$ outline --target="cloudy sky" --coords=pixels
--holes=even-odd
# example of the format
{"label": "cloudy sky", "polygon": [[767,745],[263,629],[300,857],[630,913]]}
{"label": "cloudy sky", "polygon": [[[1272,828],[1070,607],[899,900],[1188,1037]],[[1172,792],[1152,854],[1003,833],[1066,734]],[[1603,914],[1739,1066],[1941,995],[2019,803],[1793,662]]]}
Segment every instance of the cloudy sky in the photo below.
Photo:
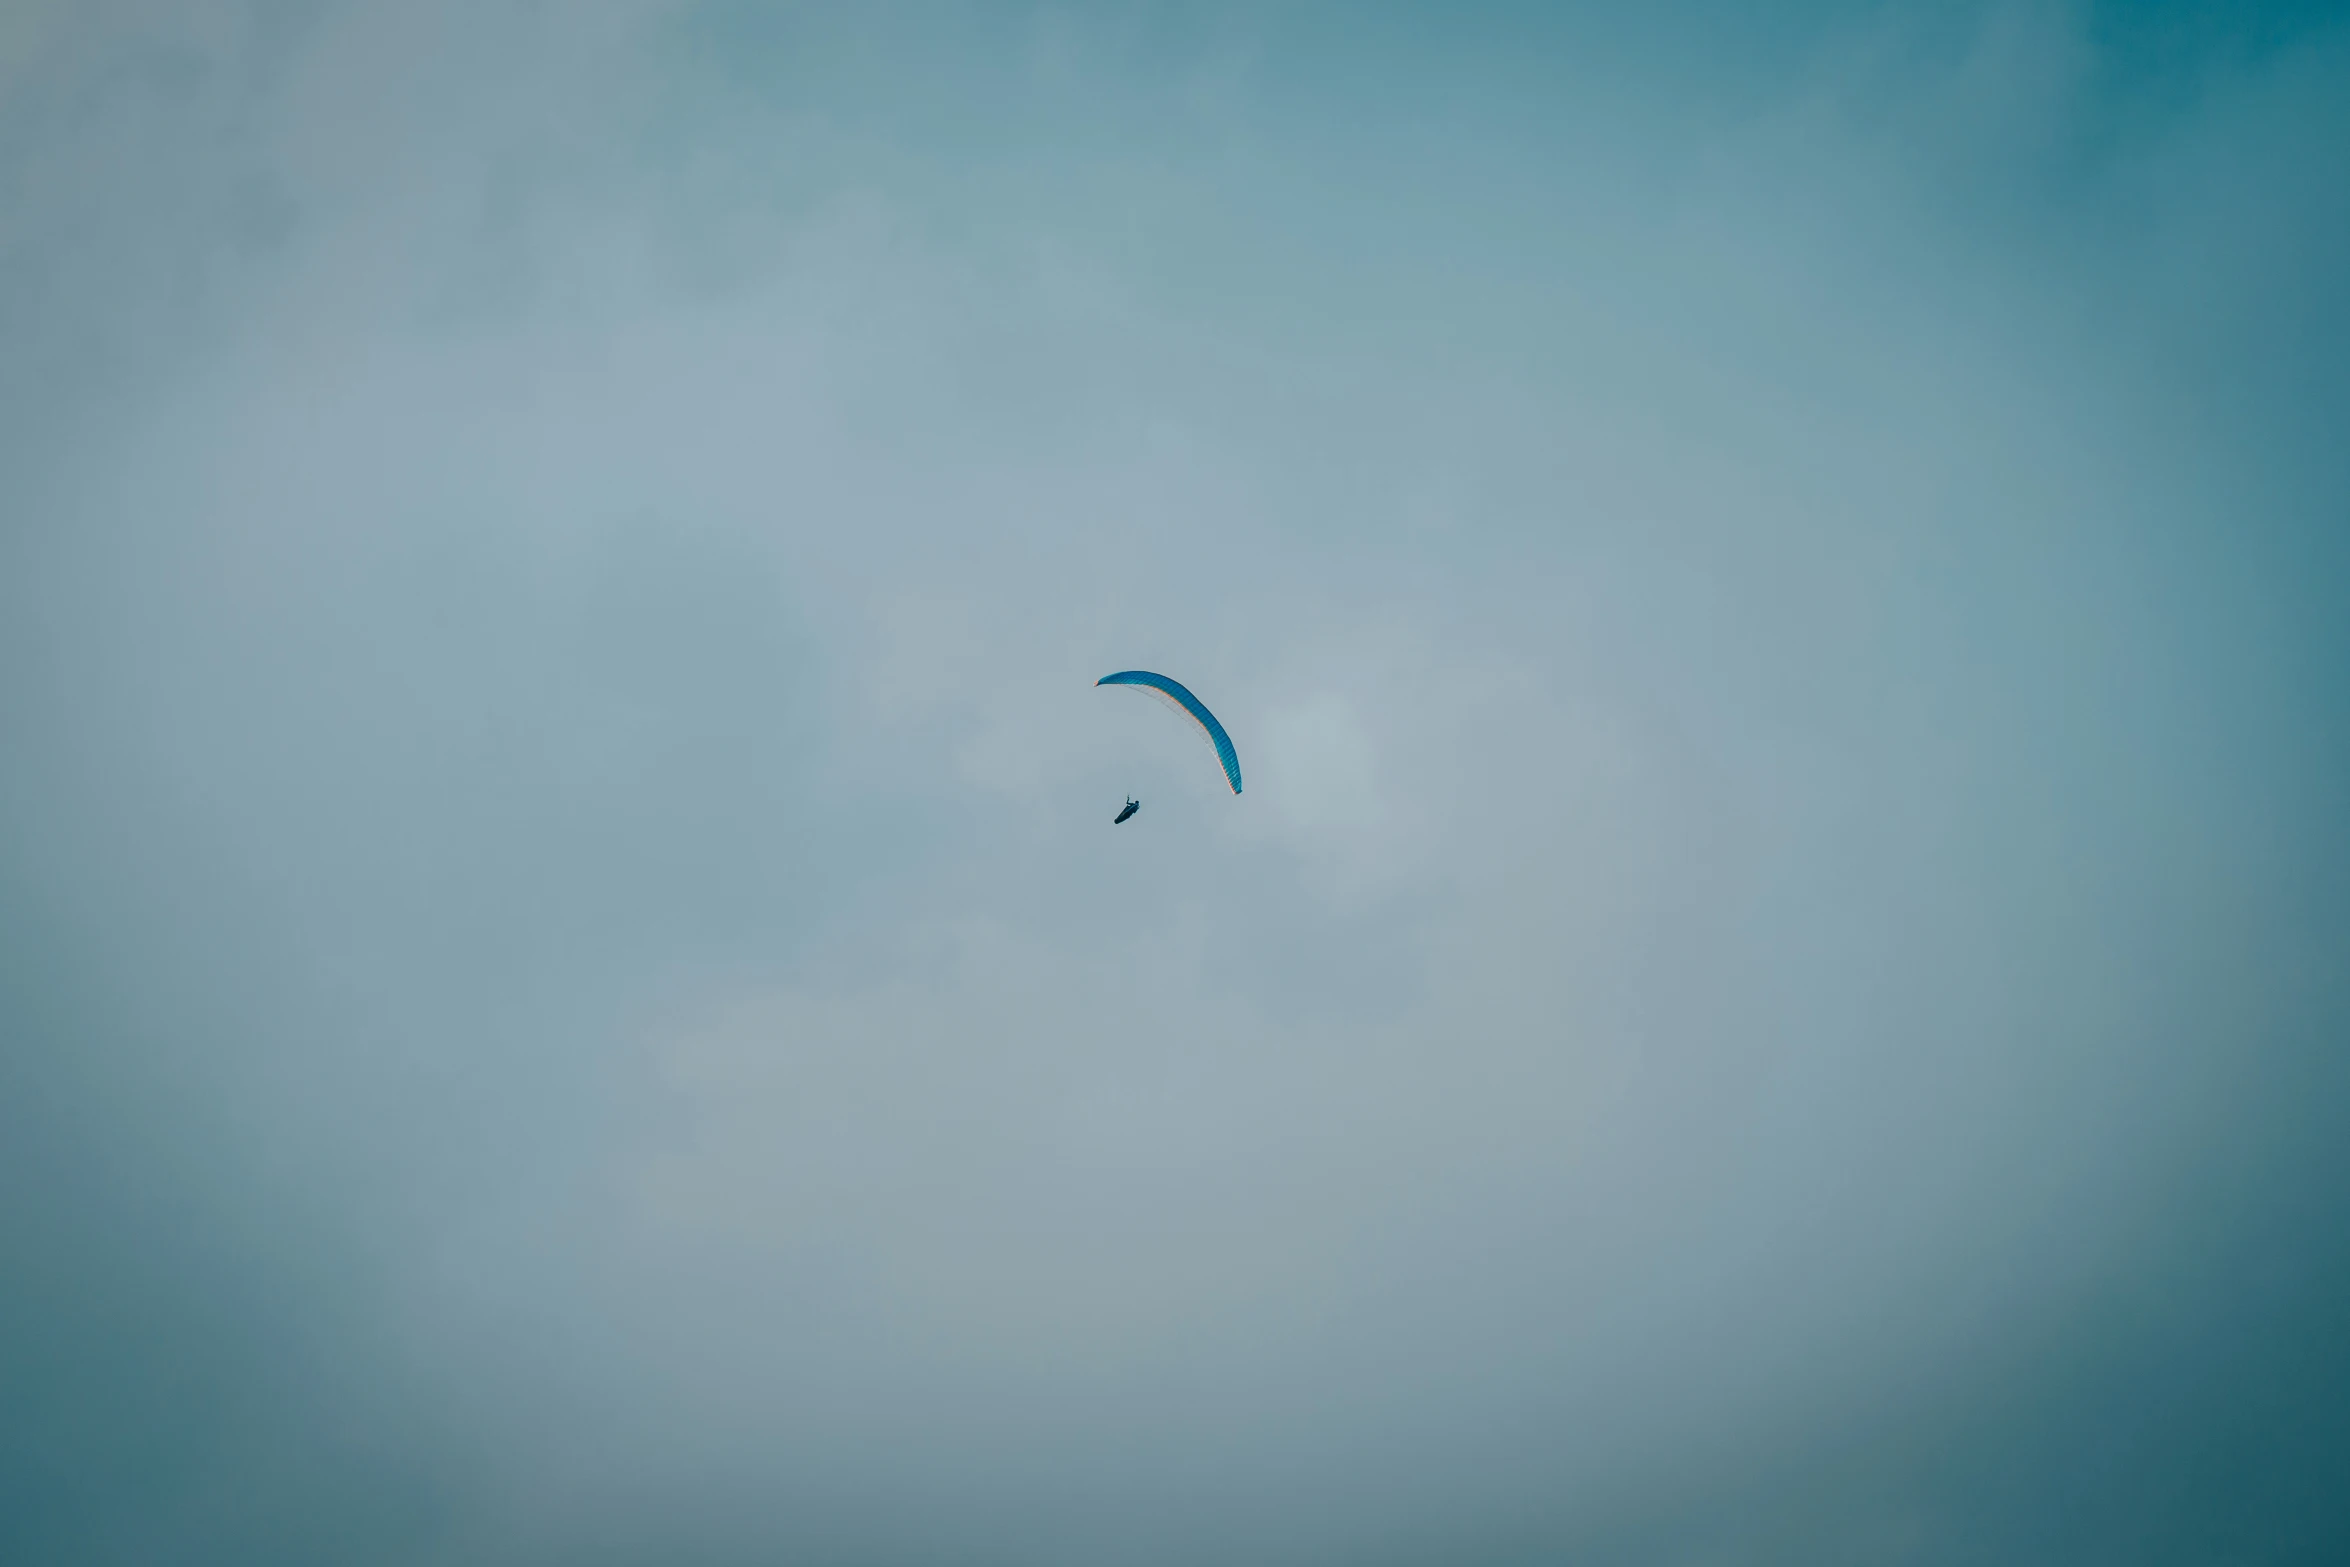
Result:
{"label": "cloudy sky", "polygon": [[[2350,24],[2326,11],[2147,5],[1461,6],[11,3],[0,33],[0,1557],[49,1563],[2319,1563],[2350,1551],[2350,442]],[[1133,666],[1185,679],[1231,728],[1248,792],[1157,704],[1091,682]]]}

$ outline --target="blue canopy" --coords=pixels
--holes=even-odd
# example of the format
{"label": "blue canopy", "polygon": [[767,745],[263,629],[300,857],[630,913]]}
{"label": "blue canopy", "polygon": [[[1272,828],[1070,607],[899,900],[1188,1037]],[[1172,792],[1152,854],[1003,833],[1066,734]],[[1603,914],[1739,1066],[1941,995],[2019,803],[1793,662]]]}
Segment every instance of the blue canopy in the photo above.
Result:
{"label": "blue canopy", "polygon": [[1231,739],[1213,713],[1179,682],[1160,674],[1146,671],[1124,671],[1103,677],[1096,685],[1128,685],[1148,690],[1196,723],[1215,751],[1235,794],[1242,791],[1241,771]]}

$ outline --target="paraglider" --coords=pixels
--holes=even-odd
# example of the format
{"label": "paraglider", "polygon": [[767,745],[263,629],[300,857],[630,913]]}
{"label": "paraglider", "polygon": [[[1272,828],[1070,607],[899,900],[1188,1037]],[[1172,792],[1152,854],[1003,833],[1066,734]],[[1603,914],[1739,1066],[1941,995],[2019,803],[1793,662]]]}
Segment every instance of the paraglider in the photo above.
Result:
{"label": "paraglider", "polygon": [[1136,814],[1140,807],[1139,801],[1130,796],[1126,800],[1124,807],[1113,820],[1114,825],[1123,823]]}
{"label": "paraglider", "polygon": [[[1234,795],[1242,791],[1241,772],[1235,749],[1222,724],[1186,687],[1170,678],[1153,672],[1134,670],[1111,674],[1097,681],[1097,686],[1118,685],[1132,686],[1148,691],[1195,724],[1214,750]],[[1130,810],[1139,806],[1130,800]]]}

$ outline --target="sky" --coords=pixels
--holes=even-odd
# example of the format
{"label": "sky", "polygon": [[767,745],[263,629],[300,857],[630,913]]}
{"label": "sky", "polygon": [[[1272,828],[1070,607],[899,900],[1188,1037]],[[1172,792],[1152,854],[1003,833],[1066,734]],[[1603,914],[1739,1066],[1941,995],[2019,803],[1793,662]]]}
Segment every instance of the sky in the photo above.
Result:
{"label": "sky", "polygon": [[[50,1563],[640,1564],[2260,1564],[2350,1557],[2350,615],[2350,18],[2261,5],[1073,6],[14,0],[0,25],[0,1557]],[[1132,667],[1183,679],[1231,730],[1247,792],[1158,704],[1093,680]]]}

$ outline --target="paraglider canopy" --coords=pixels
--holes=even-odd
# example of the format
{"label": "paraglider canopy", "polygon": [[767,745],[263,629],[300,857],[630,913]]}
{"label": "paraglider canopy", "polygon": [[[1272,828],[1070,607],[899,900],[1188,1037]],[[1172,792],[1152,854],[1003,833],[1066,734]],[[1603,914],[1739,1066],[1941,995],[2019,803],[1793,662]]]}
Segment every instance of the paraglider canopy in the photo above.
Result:
{"label": "paraglider canopy", "polygon": [[1125,671],[1104,676],[1096,686],[1123,685],[1141,688],[1157,696],[1197,725],[1214,750],[1235,795],[1242,791],[1241,771],[1232,742],[1220,722],[1184,685],[1168,677],[1150,671]]}

